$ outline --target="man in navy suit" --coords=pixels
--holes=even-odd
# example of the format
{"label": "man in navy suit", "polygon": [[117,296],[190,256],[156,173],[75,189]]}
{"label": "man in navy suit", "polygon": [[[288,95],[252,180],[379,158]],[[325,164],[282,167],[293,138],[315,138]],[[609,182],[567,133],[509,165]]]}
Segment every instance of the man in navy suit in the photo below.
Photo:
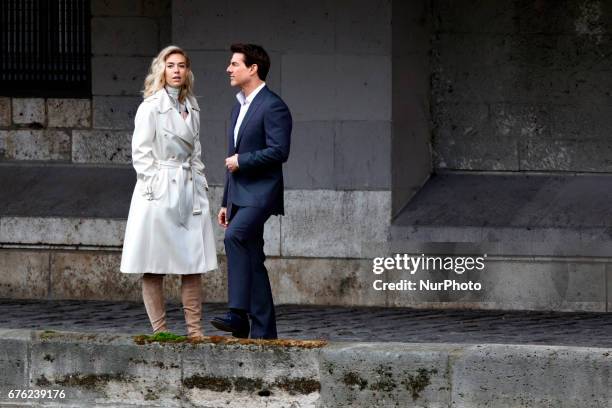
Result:
{"label": "man in navy suit", "polygon": [[236,96],[238,100],[231,113],[231,125],[228,131],[228,156],[225,161],[227,167],[222,207],[218,215],[218,223],[226,228],[224,240],[228,265],[228,285],[229,311],[224,317],[216,317],[210,322],[218,329],[230,332],[235,336],[245,338],[250,334],[251,338],[273,339],[277,337],[274,307],[268,274],[264,264],[265,259],[263,234],[265,221],[272,215],[284,215],[282,163],[286,162],[289,156],[292,119],[288,108],[279,96],[269,90],[264,82],[270,67],[270,58],[261,46],[250,44],[235,44],[231,46],[232,56],[227,71],[231,85],[242,89]]}

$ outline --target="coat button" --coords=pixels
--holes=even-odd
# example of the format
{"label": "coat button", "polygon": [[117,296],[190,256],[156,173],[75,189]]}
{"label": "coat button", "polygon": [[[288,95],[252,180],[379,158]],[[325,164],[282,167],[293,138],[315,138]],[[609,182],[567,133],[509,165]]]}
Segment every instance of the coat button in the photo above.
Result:
{"label": "coat button", "polygon": [[174,179],[172,179],[172,183],[176,183],[176,180]]}

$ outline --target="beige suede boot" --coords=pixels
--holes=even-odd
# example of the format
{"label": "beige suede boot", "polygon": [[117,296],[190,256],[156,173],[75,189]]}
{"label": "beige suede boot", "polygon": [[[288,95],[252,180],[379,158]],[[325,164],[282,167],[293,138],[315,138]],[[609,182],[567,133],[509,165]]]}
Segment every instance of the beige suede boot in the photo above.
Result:
{"label": "beige suede boot", "polygon": [[182,275],[181,294],[185,319],[187,328],[187,334],[189,338],[197,338],[203,336],[201,323],[202,305],[201,274],[192,274],[188,275]]}
{"label": "beige suede boot", "polygon": [[167,332],[166,320],[165,303],[163,289],[163,281],[164,275],[152,274],[143,274],[142,289],[143,299],[148,316],[153,329],[154,334],[160,332]]}

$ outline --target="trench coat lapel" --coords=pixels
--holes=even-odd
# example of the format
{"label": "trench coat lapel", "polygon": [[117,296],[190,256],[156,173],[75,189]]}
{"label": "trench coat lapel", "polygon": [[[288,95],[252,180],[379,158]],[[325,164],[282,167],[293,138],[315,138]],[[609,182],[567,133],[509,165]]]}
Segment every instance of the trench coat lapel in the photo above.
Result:
{"label": "trench coat lapel", "polygon": [[[159,112],[164,113],[172,110],[175,112],[169,113],[172,123],[179,123],[176,127],[181,128],[182,126],[182,131],[177,131],[177,136],[179,137],[187,143],[192,146],[194,146],[194,140],[195,134],[192,128],[188,125],[187,121],[182,118],[180,112],[177,111],[172,102],[165,89],[162,89],[158,92],[160,93]],[[191,117],[190,120],[191,121],[195,118]],[[190,99],[188,97],[187,101]]]}
{"label": "trench coat lapel", "polygon": [[251,103],[243,120],[240,127],[237,138],[236,143],[236,150],[237,150],[244,132],[244,129],[250,119],[260,106],[265,98],[265,94],[267,90],[267,86],[264,86],[261,90],[255,97]]}
{"label": "trench coat lapel", "polygon": [[185,121],[189,130],[195,139],[198,135],[195,130],[198,129],[199,115],[200,109],[196,99],[187,98],[186,103],[187,108],[189,113],[188,120]]}

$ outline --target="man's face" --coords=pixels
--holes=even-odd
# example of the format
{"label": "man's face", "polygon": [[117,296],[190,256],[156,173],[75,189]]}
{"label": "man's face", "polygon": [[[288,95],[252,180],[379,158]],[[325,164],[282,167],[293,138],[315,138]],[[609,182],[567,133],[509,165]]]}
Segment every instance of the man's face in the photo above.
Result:
{"label": "man's face", "polygon": [[225,71],[229,74],[231,87],[232,86],[242,87],[245,84],[251,81],[253,74],[256,70],[256,66],[254,63],[251,67],[247,67],[244,62],[244,54],[240,53],[234,53],[231,58],[229,65]]}

